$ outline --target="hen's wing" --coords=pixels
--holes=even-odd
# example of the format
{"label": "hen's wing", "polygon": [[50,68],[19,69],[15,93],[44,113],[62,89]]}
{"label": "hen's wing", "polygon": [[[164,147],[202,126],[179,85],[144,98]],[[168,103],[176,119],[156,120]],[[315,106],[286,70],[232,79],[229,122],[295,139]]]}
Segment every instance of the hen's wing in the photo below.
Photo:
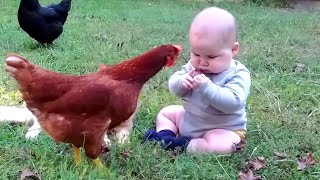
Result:
{"label": "hen's wing", "polygon": [[102,111],[105,110],[110,101],[113,91],[112,85],[108,84],[104,85],[104,84],[95,83],[96,79],[92,79],[87,81],[80,82],[73,86],[73,88],[66,93],[64,95],[53,101],[46,103],[44,107],[46,112],[53,113],[64,113],[73,114],[92,115],[97,114]]}
{"label": "hen's wing", "polygon": [[58,22],[62,22],[62,18],[58,13],[54,11],[54,9],[46,7],[41,7],[43,8],[40,8],[38,12],[40,16],[42,16],[45,20],[47,23]]}

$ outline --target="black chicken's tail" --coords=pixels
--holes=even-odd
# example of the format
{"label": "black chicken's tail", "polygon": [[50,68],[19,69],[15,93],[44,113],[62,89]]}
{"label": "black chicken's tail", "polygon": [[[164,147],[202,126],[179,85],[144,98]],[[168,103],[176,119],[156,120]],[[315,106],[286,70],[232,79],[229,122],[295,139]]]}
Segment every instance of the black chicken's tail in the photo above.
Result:
{"label": "black chicken's tail", "polygon": [[47,7],[53,9],[56,13],[60,15],[62,19],[62,24],[64,24],[67,18],[68,14],[69,10],[70,12],[71,6],[71,1],[73,0],[62,0],[59,4],[51,5]]}
{"label": "black chicken's tail", "polygon": [[71,8],[71,0],[62,0],[59,4],[59,5],[61,9],[61,11],[68,12]]}

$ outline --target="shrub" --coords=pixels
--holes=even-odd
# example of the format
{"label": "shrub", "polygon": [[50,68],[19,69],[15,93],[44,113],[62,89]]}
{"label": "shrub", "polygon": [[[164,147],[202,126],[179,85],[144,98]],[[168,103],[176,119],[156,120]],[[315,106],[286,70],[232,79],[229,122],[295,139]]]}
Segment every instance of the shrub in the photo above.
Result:
{"label": "shrub", "polygon": [[290,0],[244,0],[245,2],[252,3],[259,5],[267,6],[282,7],[288,6],[290,4]]}

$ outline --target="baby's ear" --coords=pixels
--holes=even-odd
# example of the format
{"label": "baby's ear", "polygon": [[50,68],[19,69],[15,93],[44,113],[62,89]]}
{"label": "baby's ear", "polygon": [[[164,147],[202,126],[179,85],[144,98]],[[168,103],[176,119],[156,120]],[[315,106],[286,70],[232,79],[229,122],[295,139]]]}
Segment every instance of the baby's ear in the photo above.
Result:
{"label": "baby's ear", "polygon": [[240,49],[240,45],[239,42],[235,42],[233,45],[232,50],[232,55],[233,57],[237,55]]}

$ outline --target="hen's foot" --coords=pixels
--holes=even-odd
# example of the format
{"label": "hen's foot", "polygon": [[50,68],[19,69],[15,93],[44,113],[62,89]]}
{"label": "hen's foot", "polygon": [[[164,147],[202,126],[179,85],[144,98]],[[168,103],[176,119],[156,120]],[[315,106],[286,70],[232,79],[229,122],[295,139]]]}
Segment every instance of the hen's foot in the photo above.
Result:
{"label": "hen's foot", "polygon": [[102,163],[100,159],[101,158],[97,158],[93,160],[93,163],[99,168],[105,168],[105,167]]}
{"label": "hen's foot", "polygon": [[81,160],[81,156],[80,152],[81,152],[80,148],[77,147],[72,144],[74,152],[74,159],[77,166],[80,165]]}

